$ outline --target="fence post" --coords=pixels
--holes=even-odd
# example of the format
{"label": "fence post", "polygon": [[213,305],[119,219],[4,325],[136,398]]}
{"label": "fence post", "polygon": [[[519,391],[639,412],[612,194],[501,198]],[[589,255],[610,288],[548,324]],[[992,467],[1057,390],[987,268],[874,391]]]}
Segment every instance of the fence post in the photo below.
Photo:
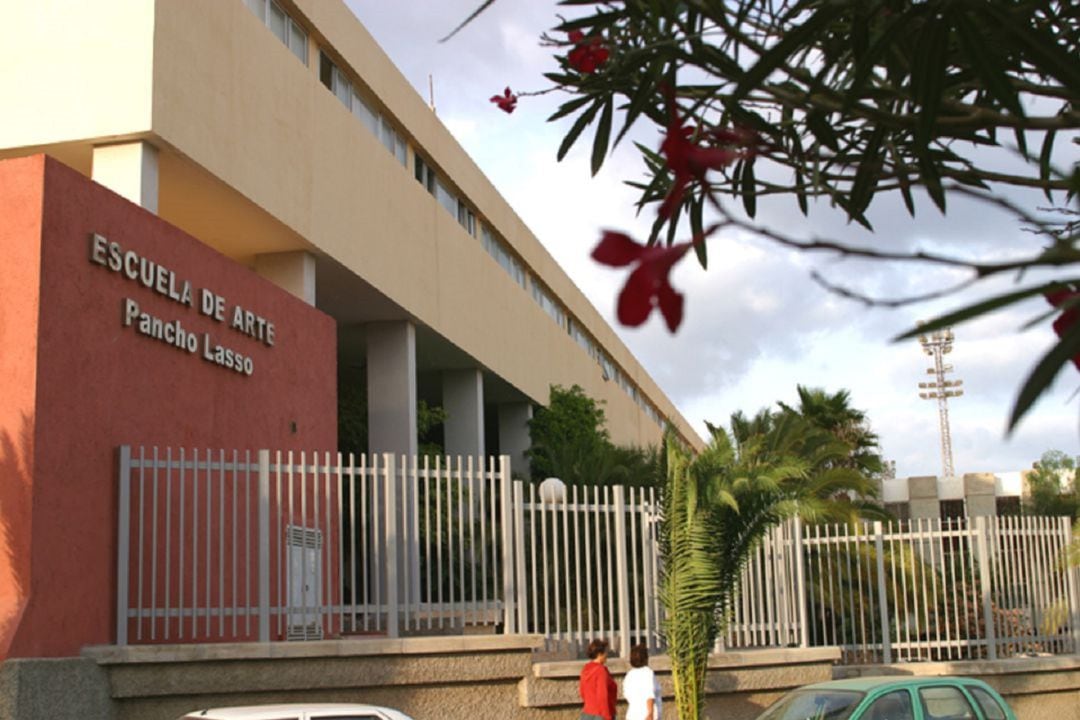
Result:
{"label": "fence post", "polygon": [[503,616],[504,634],[514,634],[516,630],[515,592],[514,588],[515,580],[514,524],[512,498],[513,486],[510,469],[510,457],[502,454],[499,458],[500,490],[501,549],[503,582]]}
{"label": "fence post", "polygon": [[398,618],[399,614],[398,601],[399,577],[398,547],[399,541],[397,503],[397,489],[395,481],[395,456],[391,453],[383,453],[384,504],[384,546],[386,550],[385,565],[385,587],[387,606],[387,637],[396,638],[399,633]]}
{"label": "fence post", "polygon": [[118,646],[127,645],[130,559],[130,497],[131,447],[123,444],[119,449],[119,474],[117,531],[117,569],[116,640]]}
{"label": "fence post", "polygon": [[513,512],[514,518],[515,566],[517,616],[516,632],[520,634],[526,634],[528,630],[527,613],[528,604],[527,598],[525,554],[524,507],[524,483],[518,480],[513,482]]}
{"label": "fence post", "polygon": [[987,518],[983,516],[975,516],[975,523],[977,564],[979,569],[980,592],[984,616],[985,638],[987,645],[987,658],[994,661],[997,657],[996,638],[993,615],[991,579],[989,567],[991,560],[989,548],[987,541]]}
{"label": "fence post", "polygon": [[795,559],[797,611],[797,619],[799,630],[799,647],[804,648],[809,647],[808,607],[806,591],[805,564],[805,550],[803,542],[803,522],[797,515],[793,522],[792,549]]}
{"label": "fence post", "polygon": [[1063,535],[1065,542],[1064,566],[1063,570],[1066,574],[1066,584],[1069,607],[1069,620],[1075,652],[1080,652],[1080,585],[1077,580],[1080,569],[1073,567],[1069,560],[1068,551],[1074,540],[1072,524],[1069,517],[1061,517],[1060,521],[1063,528]]}
{"label": "fence post", "polygon": [[629,598],[630,587],[626,547],[627,537],[625,487],[616,484],[613,488],[615,519],[616,583],[618,595],[620,657],[629,658],[630,638],[630,621]]}
{"label": "fence post", "polygon": [[879,616],[882,630],[883,664],[892,664],[892,655],[891,640],[889,632],[889,613],[887,604],[888,596],[885,574],[883,526],[881,521],[873,521],[873,531],[875,535],[875,548],[877,571],[877,585],[879,605]]}
{"label": "fence post", "polygon": [[258,561],[257,569],[258,593],[259,642],[266,643],[270,642],[270,629],[271,625],[270,612],[270,450],[262,449],[257,452],[258,472]]}

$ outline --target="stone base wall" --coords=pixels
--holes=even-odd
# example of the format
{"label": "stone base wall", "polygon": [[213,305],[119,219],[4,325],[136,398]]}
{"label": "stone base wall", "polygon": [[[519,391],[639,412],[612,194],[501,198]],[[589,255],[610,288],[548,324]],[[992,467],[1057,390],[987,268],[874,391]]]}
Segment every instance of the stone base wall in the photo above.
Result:
{"label": "stone base wall", "polygon": [[[419,720],[578,720],[577,680],[583,661],[533,663],[533,652],[543,643],[539,637],[472,636],[386,640],[376,639],[267,644],[90,648],[79,659],[13,659],[0,664],[0,720],[174,720],[185,713],[207,707],[290,702],[361,702],[395,707]],[[884,666],[834,666],[839,651],[828,648],[806,650],[784,649],[731,652],[711,657],[708,675],[706,717],[727,720],[752,720],[786,691],[800,685],[842,677],[874,675],[964,675],[986,680],[1005,696],[1021,720],[1080,720],[1080,656],[1014,659],[992,662],[927,663]],[[665,718],[676,720],[668,659],[657,656],[650,663],[659,676],[666,701]],[[622,659],[608,664],[617,680],[629,669]]]}

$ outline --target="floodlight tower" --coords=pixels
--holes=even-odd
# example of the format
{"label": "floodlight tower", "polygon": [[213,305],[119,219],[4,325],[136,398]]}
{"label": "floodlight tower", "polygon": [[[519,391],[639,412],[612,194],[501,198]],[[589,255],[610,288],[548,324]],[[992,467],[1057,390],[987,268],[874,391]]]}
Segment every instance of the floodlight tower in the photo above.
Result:
{"label": "floodlight tower", "polygon": [[921,398],[938,402],[943,470],[943,478],[955,477],[948,413],[948,398],[963,396],[962,380],[945,380],[946,374],[953,371],[953,365],[944,363],[944,356],[952,351],[954,335],[950,327],[928,334],[920,334],[919,341],[925,353],[933,358],[934,366],[926,370],[927,374],[934,376],[934,382],[921,382],[917,385],[922,390],[919,394]]}

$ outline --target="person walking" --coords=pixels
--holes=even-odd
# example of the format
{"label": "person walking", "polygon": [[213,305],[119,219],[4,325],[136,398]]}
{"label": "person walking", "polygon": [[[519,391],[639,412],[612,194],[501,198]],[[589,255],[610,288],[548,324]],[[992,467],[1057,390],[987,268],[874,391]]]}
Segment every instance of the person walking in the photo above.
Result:
{"label": "person walking", "polygon": [[579,680],[579,693],[583,703],[581,720],[615,720],[615,712],[617,692],[617,685],[606,667],[608,643],[600,639],[591,641],[587,649],[588,661],[582,669]]}
{"label": "person walking", "polygon": [[628,671],[623,680],[623,694],[628,704],[626,720],[661,720],[661,711],[662,699],[659,683],[652,669],[648,667],[648,650],[646,645],[640,644],[631,647],[629,659],[632,669]]}

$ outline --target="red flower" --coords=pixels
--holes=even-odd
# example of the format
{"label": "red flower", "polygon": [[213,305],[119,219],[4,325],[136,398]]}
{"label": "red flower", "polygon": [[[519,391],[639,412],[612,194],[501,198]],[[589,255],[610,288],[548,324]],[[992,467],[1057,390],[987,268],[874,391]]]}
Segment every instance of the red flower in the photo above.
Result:
{"label": "red flower", "polygon": [[[1048,303],[1057,308],[1063,308],[1071,302],[1071,307],[1064,309],[1060,316],[1051,324],[1060,339],[1069,330],[1080,321],[1080,290],[1071,290],[1064,289],[1045,294]],[[1075,366],[1080,370],[1080,352],[1072,358]]]}
{"label": "red flower", "polygon": [[642,325],[655,307],[659,308],[670,331],[674,332],[682,322],[684,297],[670,285],[669,274],[673,267],[691,247],[692,243],[680,243],[669,246],[648,246],[639,244],[623,233],[605,231],[601,241],[593,251],[592,258],[602,264],[614,267],[623,267],[637,262],[638,266],[632,271],[618,297],[617,314],[620,323],[633,327]]}
{"label": "red flower", "polygon": [[[747,152],[726,147],[703,147],[691,141],[695,129],[684,125],[674,112],[660,149],[667,161],[667,165],[675,173],[674,181],[658,212],[661,217],[670,218],[683,199],[690,184],[695,181],[705,184],[707,170],[720,169],[743,157],[748,156]],[[724,144],[746,144],[748,138],[741,135],[737,136],[726,131],[716,131],[717,135],[724,133],[725,140],[738,139],[738,143],[728,142]]]}
{"label": "red flower", "polygon": [[495,95],[490,98],[490,102],[494,103],[502,110],[509,114],[513,112],[516,107],[518,96],[512,93],[510,88],[506,87],[503,95]]}
{"label": "red flower", "polygon": [[579,29],[568,32],[568,39],[576,45],[568,52],[567,59],[570,66],[575,70],[583,74],[592,74],[608,60],[609,50],[604,46],[601,37],[593,37],[585,38],[583,33]]}

